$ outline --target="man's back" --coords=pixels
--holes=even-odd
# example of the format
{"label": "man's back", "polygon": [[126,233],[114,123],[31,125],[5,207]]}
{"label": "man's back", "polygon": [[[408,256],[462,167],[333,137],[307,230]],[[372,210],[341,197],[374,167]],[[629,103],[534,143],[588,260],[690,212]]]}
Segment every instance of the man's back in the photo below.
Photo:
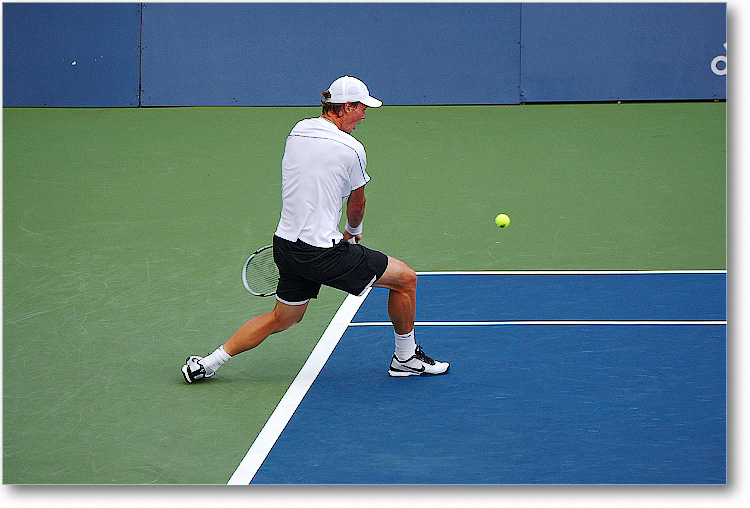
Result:
{"label": "man's back", "polygon": [[366,159],[364,147],[354,138],[323,118],[315,118],[300,121],[289,134],[282,163],[282,211],[276,235],[290,241],[301,240],[308,244],[320,247],[329,247],[343,238],[338,228],[343,204],[351,192],[370,181],[366,171]]}

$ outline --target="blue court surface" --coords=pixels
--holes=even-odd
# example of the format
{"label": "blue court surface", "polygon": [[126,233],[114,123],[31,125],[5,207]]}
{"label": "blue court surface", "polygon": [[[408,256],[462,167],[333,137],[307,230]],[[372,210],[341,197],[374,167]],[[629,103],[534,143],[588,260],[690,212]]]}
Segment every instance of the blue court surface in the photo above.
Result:
{"label": "blue court surface", "polygon": [[429,356],[452,363],[449,374],[435,377],[390,378],[387,374],[394,339],[386,312],[387,290],[372,289],[344,331],[335,348],[260,466],[244,483],[278,484],[726,484],[726,274],[722,272],[538,273],[419,274],[416,338]]}

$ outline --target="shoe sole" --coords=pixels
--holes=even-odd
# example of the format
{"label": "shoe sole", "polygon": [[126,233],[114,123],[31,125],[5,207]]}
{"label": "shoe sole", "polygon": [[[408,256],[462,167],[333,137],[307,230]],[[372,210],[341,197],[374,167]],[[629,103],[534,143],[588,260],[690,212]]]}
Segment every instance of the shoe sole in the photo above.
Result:
{"label": "shoe sole", "polygon": [[437,373],[421,372],[407,371],[401,371],[389,369],[388,374],[392,377],[398,377],[421,376],[436,376],[445,374],[450,371],[450,364],[447,369],[443,372]]}

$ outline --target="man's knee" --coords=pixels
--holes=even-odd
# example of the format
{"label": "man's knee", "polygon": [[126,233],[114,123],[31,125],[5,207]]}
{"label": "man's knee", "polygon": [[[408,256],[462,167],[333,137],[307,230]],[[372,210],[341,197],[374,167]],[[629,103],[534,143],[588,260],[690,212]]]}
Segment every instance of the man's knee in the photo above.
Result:
{"label": "man's knee", "polygon": [[278,302],[272,313],[275,323],[275,329],[278,331],[283,331],[299,323],[303,318],[307,304],[298,307],[294,306],[280,305]]}
{"label": "man's knee", "polygon": [[398,282],[398,286],[403,290],[407,292],[416,292],[417,280],[417,274],[410,268],[405,264],[403,262],[397,278]]}
{"label": "man's knee", "polygon": [[403,262],[395,258],[389,257],[389,263],[384,275],[373,285],[376,287],[382,287],[399,291],[408,292],[416,292],[417,278],[416,273]]}
{"label": "man's knee", "polygon": [[416,290],[417,282],[418,278],[416,273],[411,269],[407,267],[407,272],[405,275],[405,284],[411,289],[415,291]]}

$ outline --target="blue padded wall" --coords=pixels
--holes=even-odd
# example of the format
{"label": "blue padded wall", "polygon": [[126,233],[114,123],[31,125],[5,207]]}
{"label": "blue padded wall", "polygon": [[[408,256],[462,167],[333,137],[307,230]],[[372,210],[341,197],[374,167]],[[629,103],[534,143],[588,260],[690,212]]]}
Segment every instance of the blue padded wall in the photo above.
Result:
{"label": "blue padded wall", "polygon": [[139,106],[140,30],[140,5],[136,3],[78,4],[54,3],[35,4],[17,3],[3,3],[3,105],[14,107],[125,107]]}
{"label": "blue padded wall", "polygon": [[386,105],[459,104],[517,104],[521,102],[552,102],[634,100],[697,100],[726,99],[726,3],[249,3],[43,4],[3,3],[3,106],[32,107],[222,106],[227,105],[274,106],[318,105],[320,92],[343,73],[360,77]]}

